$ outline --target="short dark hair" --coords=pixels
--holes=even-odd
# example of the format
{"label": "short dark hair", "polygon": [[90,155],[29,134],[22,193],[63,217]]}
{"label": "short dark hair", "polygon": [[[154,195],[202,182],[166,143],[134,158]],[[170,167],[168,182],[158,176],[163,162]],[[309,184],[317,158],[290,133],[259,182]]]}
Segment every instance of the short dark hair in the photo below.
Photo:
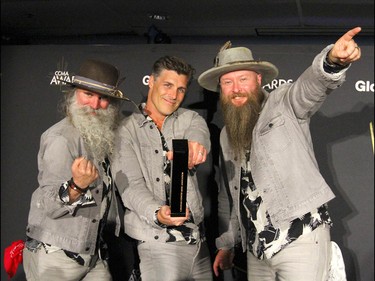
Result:
{"label": "short dark hair", "polygon": [[189,84],[196,70],[193,67],[182,59],[178,57],[174,56],[164,56],[160,58],[154,63],[152,70],[152,74],[156,77],[158,77],[162,71],[163,70],[171,70],[176,72],[180,75],[186,75],[188,78]]}

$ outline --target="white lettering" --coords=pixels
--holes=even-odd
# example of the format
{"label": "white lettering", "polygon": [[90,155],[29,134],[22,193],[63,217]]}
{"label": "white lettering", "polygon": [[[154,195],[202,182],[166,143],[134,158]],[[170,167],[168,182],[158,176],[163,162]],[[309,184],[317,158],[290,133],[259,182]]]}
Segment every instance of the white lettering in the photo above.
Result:
{"label": "white lettering", "polygon": [[69,75],[68,71],[61,71],[57,70],[56,72],[55,70],[55,75],[60,76],[65,75]]}
{"label": "white lettering", "polygon": [[290,83],[294,80],[290,79],[287,80],[283,79],[279,79],[279,86],[286,83]]}
{"label": "white lettering", "polygon": [[55,85],[66,85],[65,81],[71,83],[74,77],[73,75],[72,80],[68,75],[62,74],[64,75],[57,75],[58,71],[56,71],[54,76],[53,76],[51,80],[50,85],[54,84]]}
{"label": "white lettering", "polygon": [[147,75],[143,77],[142,82],[143,84],[147,86],[148,85],[150,76],[148,75]]}
{"label": "white lettering", "polygon": [[278,86],[278,82],[277,84],[278,80],[274,79],[271,83],[271,87],[272,89],[276,89]]}
{"label": "white lettering", "polygon": [[374,92],[374,83],[372,83],[369,81],[358,80],[355,85],[355,89],[359,92]]}
{"label": "white lettering", "polygon": [[264,89],[268,88],[269,90],[273,90],[277,88],[283,84],[287,83],[291,83],[294,81],[291,79],[286,80],[284,79],[275,79],[273,80],[269,83],[263,86]]}
{"label": "white lettering", "polygon": [[50,85],[54,84],[57,85],[59,83],[56,78],[56,76],[53,76],[52,81],[51,79]]}

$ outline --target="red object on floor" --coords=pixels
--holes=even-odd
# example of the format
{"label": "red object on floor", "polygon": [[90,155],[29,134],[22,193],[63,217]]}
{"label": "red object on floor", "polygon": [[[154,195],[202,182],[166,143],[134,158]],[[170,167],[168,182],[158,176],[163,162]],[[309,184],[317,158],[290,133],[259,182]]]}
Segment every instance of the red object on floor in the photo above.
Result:
{"label": "red object on floor", "polygon": [[13,277],[15,274],[20,263],[22,263],[23,259],[23,251],[25,242],[22,240],[16,240],[18,241],[14,241],[11,245],[6,248],[5,247],[4,258],[4,264],[5,270],[7,273],[9,277],[9,279]]}

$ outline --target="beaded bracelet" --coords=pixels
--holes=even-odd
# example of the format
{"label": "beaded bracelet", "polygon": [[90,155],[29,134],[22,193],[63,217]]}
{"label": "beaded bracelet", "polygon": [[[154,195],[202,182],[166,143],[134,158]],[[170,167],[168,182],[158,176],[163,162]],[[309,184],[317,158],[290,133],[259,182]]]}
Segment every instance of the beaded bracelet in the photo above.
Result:
{"label": "beaded bracelet", "polygon": [[85,194],[87,192],[87,188],[85,189],[84,189],[80,187],[74,182],[73,178],[72,177],[69,181],[69,186],[74,190],[82,194]]}

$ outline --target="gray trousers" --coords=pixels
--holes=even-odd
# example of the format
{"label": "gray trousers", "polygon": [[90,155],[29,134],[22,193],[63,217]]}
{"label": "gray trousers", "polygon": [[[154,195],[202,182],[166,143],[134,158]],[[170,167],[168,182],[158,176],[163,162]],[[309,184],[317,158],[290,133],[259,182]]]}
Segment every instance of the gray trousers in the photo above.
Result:
{"label": "gray trousers", "polygon": [[189,245],[184,242],[163,243],[151,241],[153,242],[143,242],[138,245],[138,251],[140,259],[140,268],[142,281],[190,281],[195,280],[208,281],[213,280],[212,267],[208,247],[206,242],[200,242],[195,245]]}
{"label": "gray trousers", "polygon": [[326,225],[322,225],[310,233],[303,235],[283,249],[273,257],[271,259],[259,260],[252,254],[248,251],[247,254],[247,277],[248,281],[304,281],[325,281],[327,278],[328,270],[331,258],[330,228]]}
{"label": "gray trousers", "polygon": [[55,251],[48,253],[42,248],[34,252],[30,251],[25,247],[23,251],[23,265],[27,281],[78,281],[82,280],[87,281],[111,281],[112,279],[107,263],[99,258],[93,266],[85,265],[84,266],[80,265],[75,261],[67,256],[62,250]]}

